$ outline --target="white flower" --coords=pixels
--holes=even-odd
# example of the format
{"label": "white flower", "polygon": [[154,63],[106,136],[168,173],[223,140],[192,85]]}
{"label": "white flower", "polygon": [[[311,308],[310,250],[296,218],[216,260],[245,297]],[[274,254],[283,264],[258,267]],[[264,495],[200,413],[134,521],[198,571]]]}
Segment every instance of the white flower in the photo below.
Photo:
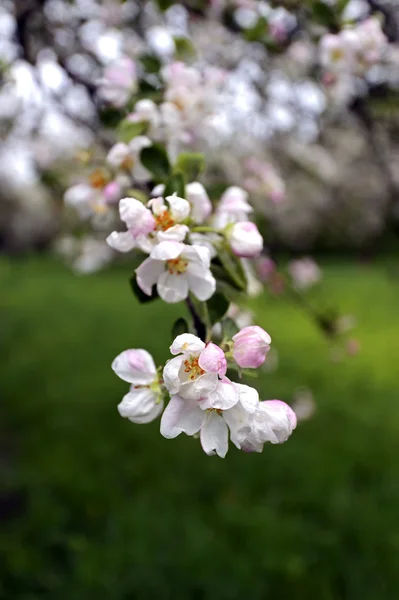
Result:
{"label": "white flower", "polygon": [[185,186],[187,199],[192,206],[191,217],[195,223],[200,224],[204,222],[208,218],[212,211],[212,204],[204,187],[200,182],[193,182]]}
{"label": "white flower", "polygon": [[210,254],[207,248],[200,246],[189,246],[177,241],[163,241],[154,247],[149,257],[140,266],[136,271],[137,282],[142,291],[148,295],[152,295],[152,288],[156,283],[159,296],[167,303],[175,303],[184,300],[188,295],[190,290],[200,301],[206,301],[212,296],[216,288],[216,282],[210,270]]}
{"label": "white flower", "polygon": [[213,221],[214,226],[221,229],[232,223],[239,221],[248,221],[248,216],[253,210],[247,200],[248,194],[244,189],[237,186],[231,186],[223,193],[214,216]]}
{"label": "white flower", "polygon": [[202,340],[191,334],[183,334],[176,337],[170,348],[171,353],[178,356],[168,361],[164,367],[163,376],[166,387],[171,394],[177,394],[186,399],[192,399],[198,401],[203,409],[211,408],[226,409],[234,405],[238,400],[237,393],[231,382],[225,377],[227,366],[225,355],[221,348],[211,342],[206,345]]}
{"label": "white flower", "polygon": [[320,281],[322,274],[321,270],[317,264],[312,258],[306,257],[300,259],[289,262],[288,270],[293,282],[294,287],[299,290],[304,290],[309,288]]}
{"label": "white flower", "polygon": [[104,70],[103,78],[99,81],[98,94],[102,100],[118,108],[124,107],[127,103],[130,97],[135,91],[137,86],[136,67],[134,62],[127,57],[122,57],[115,61]]}
{"label": "white flower", "polygon": [[147,122],[149,126],[148,134],[153,135],[160,125],[161,121],[161,116],[158,107],[152,100],[146,99],[142,99],[136,103],[134,108],[134,112],[128,115],[127,120],[133,122]]}
{"label": "white flower", "polygon": [[137,136],[131,140],[128,144],[122,143],[115,144],[110,150],[106,159],[109,165],[116,169],[122,169],[129,172],[135,181],[140,182],[145,182],[151,180],[151,174],[142,164],[140,160],[140,153],[143,148],[151,146],[151,142],[149,138],[145,136]]}
{"label": "white flower", "polygon": [[129,393],[125,395],[118,407],[119,414],[124,417],[135,423],[148,423],[155,419],[162,412],[164,403],[162,397],[161,388],[157,372],[152,356],[145,349],[131,349],[123,352],[115,358],[112,364],[112,368],[117,375],[122,379],[132,384]]}
{"label": "white flower", "polygon": [[263,246],[263,239],[256,225],[249,221],[241,221],[228,226],[226,233],[233,252],[236,256],[248,258],[253,258],[257,256],[261,253]]}
{"label": "white flower", "polygon": [[129,197],[122,199],[119,204],[120,219],[126,223],[127,231],[121,232],[111,232],[106,241],[112,248],[121,252],[127,252],[138,246],[142,251],[150,253],[157,243],[163,241],[172,241],[183,242],[189,230],[187,226],[179,223],[187,218],[190,212],[190,206],[188,201],[174,195],[166,197],[167,205],[162,197],[151,199],[145,207],[139,200]]}
{"label": "white flower", "polygon": [[249,420],[250,433],[241,443],[241,449],[250,452],[262,452],[264,443],[269,442],[275,444],[285,442],[296,427],[297,421],[294,411],[285,403],[279,400],[273,400],[269,401],[264,401],[259,403],[256,410],[251,416]]}
{"label": "white flower", "polygon": [[86,219],[90,217],[94,214],[109,211],[102,190],[93,187],[88,183],[81,183],[72,186],[65,191],[64,198],[65,204],[74,208],[78,213],[81,219]]}
{"label": "white flower", "polygon": [[100,270],[112,261],[112,251],[103,241],[90,236],[86,236],[80,240],[80,246],[78,255],[72,263],[72,267],[77,273],[84,274],[90,274]]}
{"label": "white flower", "polygon": [[183,432],[190,436],[200,432],[200,439],[203,450],[209,455],[217,454],[221,457],[225,456],[228,450],[228,440],[229,428],[232,442],[239,448],[251,431],[248,422],[250,415],[256,411],[258,404],[258,394],[256,390],[244,385],[229,383],[235,388],[236,402],[232,408],[226,410],[214,409],[202,410],[197,400],[183,398],[178,395],[173,395],[161,418],[161,434],[168,439],[176,437]]}
{"label": "white flower", "polygon": [[322,66],[334,72],[351,72],[353,69],[355,58],[355,47],[356,39],[353,39],[352,34],[348,29],[344,37],[342,34],[327,34],[322,37],[319,44],[320,62]]}

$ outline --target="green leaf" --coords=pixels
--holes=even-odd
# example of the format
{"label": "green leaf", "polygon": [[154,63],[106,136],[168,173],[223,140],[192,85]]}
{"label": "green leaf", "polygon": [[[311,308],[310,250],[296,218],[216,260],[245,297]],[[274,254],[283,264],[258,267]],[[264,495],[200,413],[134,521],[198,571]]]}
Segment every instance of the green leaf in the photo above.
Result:
{"label": "green leaf", "polygon": [[172,327],[171,336],[172,334],[172,340],[173,340],[179,335],[190,332],[189,331],[189,326],[187,321],[183,318],[178,318],[175,322]]}
{"label": "green leaf", "polygon": [[154,74],[159,72],[162,66],[162,63],[158,57],[152,54],[145,54],[140,57],[140,62],[141,62],[146,73]]}
{"label": "green leaf", "polygon": [[257,22],[253,27],[245,29],[244,32],[244,37],[249,41],[265,41],[266,36],[268,31],[268,23],[265,17],[260,17]]}
{"label": "green leaf", "polygon": [[208,312],[211,324],[213,325],[221,320],[227,311],[229,306],[229,302],[225,295],[217,292],[207,301]]}
{"label": "green leaf", "polygon": [[175,173],[180,172],[185,175],[187,181],[192,182],[197,180],[200,173],[204,171],[205,165],[205,156],[201,153],[181,153],[177,158],[174,168]]}
{"label": "green leaf", "polygon": [[313,2],[311,7],[312,15],[313,19],[320,24],[325,26],[329,28],[333,28],[336,26],[337,22],[336,14],[333,8],[320,0],[316,0],[316,2]]}
{"label": "green leaf", "polygon": [[185,181],[183,175],[179,173],[176,173],[171,175],[167,181],[164,193],[164,197],[172,195],[175,193],[180,197],[183,198],[185,197]]}
{"label": "green leaf", "polygon": [[337,9],[340,15],[342,15],[342,14],[346,8],[349,2],[349,0],[338,0],[337,5]]}
{"label": "green leaf", "polygon": [[196,56],[196,51],[194,46],[188,38],[179,36],[175,36],[173,37],[175,44],[176,49],[175,52],[175,58],[184,62],[188,62],[194,60]]}
{"label": "green leaf", "polygon": [[108,107],[100,111],[100,120],[103,125],[108,128],[116,128],[120,122],[123,115],[120,110],[115,109]]}
{"label": "green leaf", "polygon": [[221,326],[222,325],[223,338],[227,340],[230,340],[237,332],[238,334],[239,329],[237,325],[234,320],[229,317],[227,317],[222,320]]}
{"label": "green leaf", "polygon": [[119,124],[117,128],[117,134],[118,138],[121,142],[128,143],[136,136],[141,135],[147,131],[149,125],[147,121],[142,121],[134,122],[124,119]]}
{"label": "green leaf", "polygon": [[245,273],[244,273],[240,259],[234,255],[229,248],[224,247],[218,249],[218,257],[225,272],[228,280],[231,285],[240,291],[246,291],[247,286],[247,282]]}
{"label": "green leaf", "polygon": [[155,0],[155,2],[160,10],[163,11],[165,11],[169,8],[174,4],[174,0]]}
{"label": "green leaf", "polygon": [[171,167],[166,150],[161,144],[154,144],[151,146],[143,149],[140,154],[140,158],[142,163],[154,176],[156,180],[164,181],[168,179],[171,171]]}
{"label": "green leaf", "polygon": [[136,279],[136,274],[134,274],[130,277],[129,281],[132,291],[138,301],[142,304],[150,302],[158,298],[158,294],[156,290],[156,286],[154,284],[151,297],[144,293],[138,285]]}
{"label": "green leaf", "polygon": [[126,192],[126,196],[134,198],[145,204],[147,203],[149,199],[146,193],[141,190],[135,188],[131,188]]}

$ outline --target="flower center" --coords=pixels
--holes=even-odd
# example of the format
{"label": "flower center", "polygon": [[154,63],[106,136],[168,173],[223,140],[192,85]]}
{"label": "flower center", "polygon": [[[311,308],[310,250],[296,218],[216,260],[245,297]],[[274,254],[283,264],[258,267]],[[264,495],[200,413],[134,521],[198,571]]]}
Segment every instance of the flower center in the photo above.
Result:
{"label": "flower center", "polygon": [[134,164],[134,159],[130,156],[126,156],[121,163],[121,168],[125,170],[130,171],[132,168]]}
{"label": "flower center", "polygon": [[104,188],[108,181],[108,178],[105,172],[101,169],[96,169],[91,173],[89,177],[89,181],[91,186],[96,189],[100,189]]}
{"label": "flower center", "polygon": [[190,356],[190,358],[185,360],[183,364],[184,364],[185,369],[184,370],[185,373],[189,374],[189,378],[192,380],[196,379],[196,378],[205,373],[205,371],[199,366],[198,362],[198,358]]}
{"label": "flower center", "polygon": [[175,225],[175,222],[170,213],[168,210],[163,210],[155,219],[155,227],[159,232],[159,230],[164,231]]}
{"label": "flower center", "polygon": [[331,54],[331,58],[333,62],[339,62],[344,57],[344,53],[342,50],[342,49],[337,48],[333,50]]}
{"label": "flower center", "polygon": [[181,258],[177,258],[177,259],[166,260],[167,266],[167,268],[170,274],[174,274],[179,275],[184,274],[186,270],[188,265],[188,262]]}

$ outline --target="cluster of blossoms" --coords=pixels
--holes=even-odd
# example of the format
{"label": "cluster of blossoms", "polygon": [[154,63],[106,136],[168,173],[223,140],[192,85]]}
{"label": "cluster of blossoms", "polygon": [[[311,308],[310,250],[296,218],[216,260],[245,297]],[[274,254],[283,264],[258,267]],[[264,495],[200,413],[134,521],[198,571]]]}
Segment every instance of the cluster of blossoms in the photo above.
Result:
{"label": "cluster of blossoms", "polygon": [[[160,428],[161,434],[168,439],[174,438],[183,432],[189,436],[199,436],[203,450],[209,455],[216,454],[224,458],[228,450],[228,437],[238,449],[248,452],[261,452],[266,442],[281,443],[287,440],[296,426],[296,415],[288,405],[278,400],[260,401],[258,393],[254,388],[230,380],[226,375],[229,362],[234,361],[239,368],[257,368],[264,362],[271,343],[271,337],[261,327],[251,326],[243,329],[223,344],[223,348],[211,342],[205,343],[192,333],[178,335],[169,348],[174,358],[170,359],[163,368],[157,369],[151,355],[144,349],[131,349],[123,352],[113,361],[112,368],[119,377],[132,385],[118,407],[120,415],[135,423],[149,423],[162,414]],[[165,399],[168,395],[170,399],[165,409]]]}
{"label": "cluster of blossoms", "polygon": [[[137,101],[125,119],[127,123],[142,124],[144,130],[152,140],[165,142],[171,155],[175,156],[182,147],[193,146],[203,132],[203,128],[210,124],[214,115],[225,80],[225,74],[223,70],[208,65],[201,70],[177,61],[164,66],[159,73],[159,87],[162,91],[162,98],[159,104],[148,98]],[[127,57],[123,57],[107,68],[100,82],[98,92],[102,100],[118,108],[125,108],[137,89],[137,80],[135,63]]]}
{"label": "cluster of blossoms", "polygon": [[119,252],[128,252],[136,248],[149,255],[136,270],[137,284],[145,294],[151,296],[155,285],[158,294],[165,302],[176,303],[186,299],[191,291],[199,301],[207,301],[216,291],[216,280],[211,271],[211,261],[218,253],[229,252],[240,258],[252,258],[259,255],[263,247],[263,239],[254,223],[248,220],[248,214],[252,209],[246,200],[246,192],[240,188],[232,187],[226,190],[214,214],[211,202],[203,185],[197,182],[186,185],[186,198],[182,198],[174,194],[165,198],[159,196],[151,199],[145,205],[140,200],[130,197],[123,198],[119,203],[120,218],[126,225],[126,231],[120,232],[114,231],[107,238],[108,245]]}
{"label": "cluster of blossoms", "polygon": [[326,34],[321,38],[319,46],[320,64],[325,69],[324,82],[328,85],[338,84],[357,77],[362,78],[366,76],[371,67],[381,62],[386,54],[388,47],[388,41],[382,30],[380,20],[376,17],[370,17],[351,27],[346,27],[336,34]]}

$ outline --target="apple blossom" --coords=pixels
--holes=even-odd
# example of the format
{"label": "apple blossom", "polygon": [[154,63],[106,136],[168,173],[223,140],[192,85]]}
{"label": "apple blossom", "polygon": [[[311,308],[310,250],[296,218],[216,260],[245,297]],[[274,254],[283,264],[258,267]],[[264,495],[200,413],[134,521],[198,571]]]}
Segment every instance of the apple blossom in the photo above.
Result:
{"label": "apple blossom", "polygon": [[248,198],[248,192],[242,188],[235,186],[231,186],[225,190],[216,209],[213,219],[214,226],[221,229],[227,225],[239,221],[248,221],[248,216],[253,210],[247,200]]}
{"label": "apple blossom", "polygon": [[121,142],[114,145],[110,150],[107,156],[107,161],[109,165],[115,169],[119,169],[124,170],[130,173],[134,181],[141,182],[149,181],[152,177],[150,173],[142,164],[140,160],[140,153],[143,148],[151,146],[151,142],[149,138],[145,136],[138,136],[134,138],[127,144]]}
{"label": "apple blossom", "polygon": [[307,289],[320,281],[322,274],[320,269],[316,262],[312,258],[304,257],[304,258],[291,261],[288,266],[288,271],[292,279],[294,289],[303,290]]}
{"label": "apple blossom", "polygon": [[251,416],[249,422],[250,432],[241,445],[241,449],[247,452],[262,452],[264,443],[269,442],[273,444],[282,443],[286,441],[296,427],[297,419],[293,410],[285,403],[279,400],[260,401],[256,410]]}
{"label": "apple blossom", "polygon": [[186,185],[186,196],[192,207],[191,213],[191,217],[194,222],[200,224],[204,222],[210,215],[212,211],[212,205],[208,195],[203,185],[198,182],[193,182]]}
{"label": "apple blossom", "polygon": [[235,389],[236,401],[233,407],[224,410],[209,408],[205,409],[201,408],[201,404],[192,399],[183,398],[179,395],[173,395],[161,418],[161,434],[168,439],[176,438],[181,432],[192,436],[200,431],[200,439],[203,450],[209,455],[217,454],[224,458],[228,450],[228,441],[229,429],[232,442],[239,448],[241,444],[252,431],[249,425],[250,415],[256,411],[259,403],[259,397],[256,390],[245,385],[230,383]]}
{"label": "apple blossom", "polygon": [[170,240],[161,242],[153,248],[149,257],[136,269],[137,283],[145,294],[152,295],[152,288],[156,284],[159,296],[167,303],[176,303],[186,299],[190,291],[201,301],[206,301],[212,296],[216,288],[216,282],[210,270],[210,253],[208,249],[202,246],[190,246],[177,241]]}
{"label": "apple blossom", "polygon": [[98,94],[103,101],[112,105],[118,108],[124,107],[127,103],[132,93],[134,93],[137,87],[136,68],[134,61],[127,57],[121,57],[108,66],[104,71],[102,79],[99,81]]}
{"label": "apple blossom", "polygon": [[118,406],[118,410],[121,416],[127,418],[131,421],[137,423],[149,423],[159,416],[163,409],[164,404],[161,385],[155,365],[152,357],[145,349],[130,349],[123,352],[116,357],[112,364],[112,368],[117,375],[122,379],[132,384],[129,393],[124,396],[121,402]]}
{"label": "apple blossom", "polygon": [[111,232],[106,241],[111,247],[121,252],[128,252],[137,246],[144,252],[150,253],[156,243],[170,240],[182,242],[188,233],[188,227],[179,223],[188,217],[190,212],[190,205],[187,200],[174,195],[166,197],[167,205],[162,197],[154,198],[149,201],[145,207],[138,199],[129,197],[121,199],[119,206],[120,219],[127,225],[127,231],[121,232]]}
{"label": "apple blossom", "polygon": [[148,99],[142,99],[136,103],[134,107],[134,111],[127,116],[127,120],[131,122],[147,122],[149,127],[148,132],[149,135],[154,135],[159,127],[161,122],[161,118],[160,113],[158,107],[152,100]]}
{"label": "apple blossom", "polygon": [[249,221],[241,221],[228,226],[226,230],[226,235],[234,254],[239,257],[252,258],[259,256],[263,248],[263,239],[256,225]]}
{"label": "apple blossom", "polygon": [[235,362],[242,368],[257,368],[262,365],[270,348],[271,338],[268,333],[258,326],[249,326],[242,329],[232,337],[233,347],[232,352]]}

